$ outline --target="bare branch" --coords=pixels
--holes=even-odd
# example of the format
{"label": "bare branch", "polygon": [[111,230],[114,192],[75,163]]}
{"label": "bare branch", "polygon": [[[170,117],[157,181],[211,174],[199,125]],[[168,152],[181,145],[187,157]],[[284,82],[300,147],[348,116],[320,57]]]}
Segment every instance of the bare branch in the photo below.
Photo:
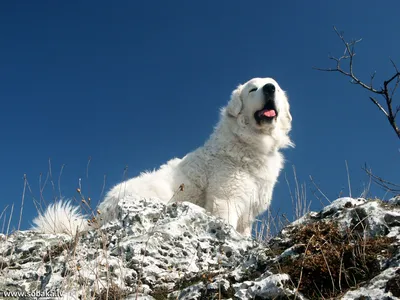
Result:
{"label": "bare branch", "polygon": [[373,86],[373,81],[375,77],[376,73],[376,72],[375,70],[373,74],[371,74],[371,78],[370,85],[372,89]]}
{"label": "bare branch", "polygon": [[337,72],[340,70],[329,68],[326,69],[315,67],[312,68],[319,71],[333,72]]}
{"label": "bare branch", "polygon": [[[396,90],[400,84],[400,73],[394,61],[390,59],[391,62],[396,72],[393,76],[383,82],[383,87],[376,89],[373,86],[373,82],[376,72],[373,73],[370,77],[370,83],[369,85],[360,80],[354,73],[354,69],[355,45],[363,40],[362,39],[354,40],[347,42],[344,37],[344,33],[338,31],[334,25],[333,29],[342,42],[345,48],[342,56],[338,58],[333,56],[329,56],[329,59],[335,61],[336,65],[335,68],[320,68],[314,67],[312,68],[319,71],[334,72],[338,72],[350,78],[350,83],[360,86],[374,94],[381,95],[384,99],[383,103],[380,102],[375,98],[371,96],[369,98],[385,116],[387,119],[400,140],[400,130],[396,122],[397,115],[400,110],[398,106],[393,110],[393,98]],[[343,69],[340,64],[344,61],[347,61],[348,65],[348,71]],[[390,84],[394,81],[394,86]]]}
{"label": "bare branch", "polygon": [[394,114],[395,119],[396,118],[398,113],[400,110],[400,106],[398,106],[397,105],[396,110]]}
{"label": "bare branch", "polygon": [[373,181],[388,192],[396,194],[400,193],[400,185],[398,184],[393,183],[389,181],[385,180],[378,176],[373,174],[371,170],[367,168],[366,164],[363,168],[362,166],[362,168]]}
{"label": "bare branch", "polygon": [[392,76],[389,80],[385,81],[384,82],[384,87],[386,88],[389,83],[400,76],[400,73],[398,72]]}
{"label": "bare branch", "polygon": [[371,97],[369,97],[372,102],[377,106],[378,106],[378,107],[388,118],[388,113],[386,111],[377,100],[370,96]]}
{"label": "bare branch", "polygon": [[397,74],[398,72],[399,74],[399,71],[394,61],[390,58],[390,60]]}
{"label": "bare branch", "polygon": [[396,81],[395,86],[393,87],[391,95],[390,96],[392,100],[395,93],[396,89],[397,89],[400,82],[400,76],[399,76]]}

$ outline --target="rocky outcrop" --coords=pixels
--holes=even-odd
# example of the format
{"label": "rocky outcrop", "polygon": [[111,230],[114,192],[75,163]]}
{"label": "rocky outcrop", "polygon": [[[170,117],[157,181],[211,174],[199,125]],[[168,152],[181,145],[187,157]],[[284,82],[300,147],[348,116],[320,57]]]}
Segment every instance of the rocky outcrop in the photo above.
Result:
{"label": "rocky outcrop", "polygon": [[0,236],[0,291],[18,293],[10,295],[16,298],[33,299],[38,292],[53,298],[60,296],[67,299],[312,299],[336,297],[346,299],[400,299],[400,208],[396,202],[346,198],[339,199],[319,212],[312,212],[284,228],[280,234],[267,242],[258,242],[240,235],[222,220],[209,215],[201,207],[185,202],[166,206],[156,199],[146,199],[127,197],[117,206],[118,220],[76,236],[40,234],[32,231],[22,231]]}

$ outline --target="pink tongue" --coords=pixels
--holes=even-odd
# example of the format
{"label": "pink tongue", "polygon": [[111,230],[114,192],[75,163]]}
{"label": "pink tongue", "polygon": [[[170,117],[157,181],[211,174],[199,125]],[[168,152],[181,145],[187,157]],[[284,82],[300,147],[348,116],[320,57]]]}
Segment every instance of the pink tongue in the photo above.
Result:
{"label": "pink tongue", "polygon": [[262,114],[267,117],[275,117],[276,115],[276,114],[275,110],[264,110]]}

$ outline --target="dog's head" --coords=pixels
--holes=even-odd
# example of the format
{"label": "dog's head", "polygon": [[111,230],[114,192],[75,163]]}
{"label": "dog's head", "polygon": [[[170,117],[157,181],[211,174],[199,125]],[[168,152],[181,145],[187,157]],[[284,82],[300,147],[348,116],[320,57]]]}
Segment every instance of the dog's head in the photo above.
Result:
{"label": "dog's head", "polygon": [[288,136],[291,126],[292,117],[289,110],[289,104],[285,93],[274,79],[270,78],[253,78],[246,83],[237,87],[233,92],[230,100],[224,112],[228,118],[235,119],[242,134],[246,133],[253,134],[259,134],[272,137],[275,141],[278,147],[281,148],[293,145]]}

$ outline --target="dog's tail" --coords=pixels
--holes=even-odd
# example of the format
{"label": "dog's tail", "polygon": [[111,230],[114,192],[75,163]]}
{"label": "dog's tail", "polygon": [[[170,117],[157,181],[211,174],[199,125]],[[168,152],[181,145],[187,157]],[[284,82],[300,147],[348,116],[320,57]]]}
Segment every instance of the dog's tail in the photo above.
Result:
{"label": "dog's tail", "polygon": [[88,229],[87,218],[79,212],[79,206],[74,207],[70,201],[59,200],[58,202],[50,204],[46,210],[43,214],[39,212],[39,216],[33,220],[33,225],[32,229],[37,232],[53,234],[61,233],[65,233],[70,235],[74,235],[78,232],[85,231]]}

